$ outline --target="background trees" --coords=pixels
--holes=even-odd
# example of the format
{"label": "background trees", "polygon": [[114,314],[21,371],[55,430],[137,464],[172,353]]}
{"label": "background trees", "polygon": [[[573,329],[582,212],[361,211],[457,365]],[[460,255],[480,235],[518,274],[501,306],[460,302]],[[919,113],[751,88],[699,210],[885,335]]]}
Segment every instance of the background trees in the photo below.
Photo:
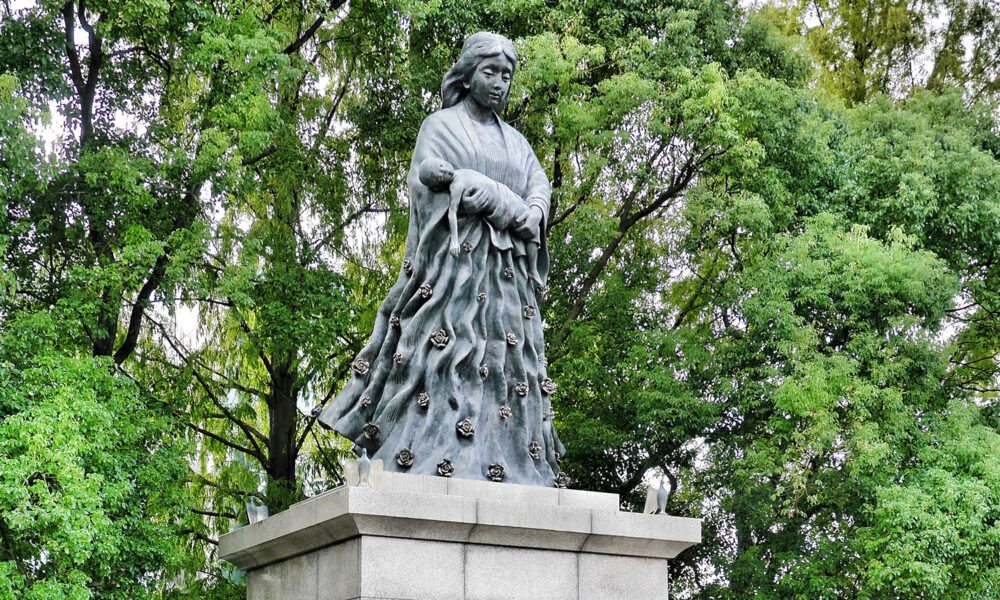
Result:
{"label": "background trees", "polygon": [[691,597],[995,597],[998,592],[998,409],[1000,150],[995,114],[995,6],[975,3],[784,3],[748,13],[731,2],[440,2],[63,3],[0,4],[0,194],[5,198],[0,220],[0,390],[0,562],[12,597],[240,596],[239,575],[213,560],[216,537],[245,521],[244,503],[264,503],[273,511],[339,483],[344,441],[315,427],[314,411],[336,394],[401,258],[407,211],[403,178],[418,125],[436,105],[435,91],[468,32],[490,28],[514,38],[523,59],[505,118],[527,135],[553,182],[552,279],[544,312],[551,370],[560,386],[554,401],[575,487],[620,493],[627,508],[641,508],[644,478],[662,475],[671,483],[670,511],[705,518],[705,542],[671,563],[676,592]]}
{"label": "background trees", "polygon": [[996,101],[998,89],[997,53],[999,49],[997,31],[1000,16],[995,3],[978,0],[948,0],[924,2],[894,1],[819,1],[805,2],[776,2],[762,11],[786,32],[803,36],[810,55],[818,62],[817,82],[829,94],[840,97],[850,104],[860,103],[880,94],[905,94],[925,87],[939,92],[950,86],[962,87],[970,97]]}

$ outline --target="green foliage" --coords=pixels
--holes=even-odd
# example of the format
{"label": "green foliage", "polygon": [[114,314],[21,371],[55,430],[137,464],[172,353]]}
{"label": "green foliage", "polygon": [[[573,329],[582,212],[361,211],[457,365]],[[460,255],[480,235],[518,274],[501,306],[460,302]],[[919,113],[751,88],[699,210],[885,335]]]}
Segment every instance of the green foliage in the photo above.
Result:
{"label": "green foliage", "polygon": [[[712,358],[708,392],[724,405],[725,416],[708,436],[711,466],[701,475],[719,486],[718,507],[732,514],[736,545],[724,544],[724,551],[733,553],[731,593],[771,597],[840,596],[853,587],[851,544],[878,487],[896,479],[914,451],[914,436],[947,400],[939,384],[945,365],[934,336],[957,285],[932,254],[912,250],[912,241],[898,236],[886,245],[867,236],[863,228],[841,229],[829,214],[808,220],[801,234],[776,236],[774,251],[724,285],[737,296],[723,308],[737,325]],[[839,515],[854,515],[848,523]]]}
{"label": "green foliage", "polygon": [[904,95],[914,90],[924,88],[940,92],[952,87],[962,88],[973,98],[989,97],[994,103],[1000,90],[1000,72],[997,68],[997,59],[1000,52],[1000,11],[994,3],[971,0],[938,0],[934,2],[834,0],[795,2],[775,1],[761,12],[786,33],[803,39],[816,66],[815,80],[827,94],[845,100],[849,105],[860,104],[881,94]]}
{"label": "green foliage", "polygon": [[[883,506],[917,490],[899,485],[933,469],[923,460],[935,443],[926,431],[943,431],[955,399],[973,396],[991,405],[997,370],[993,348],[994,262],[997,206],[995,158],[981,146],[977,113],[962,106],[955,95],[919,95],[903,105],[883,101],[848,111],[816,102],[810,93],[746,74],[750,81],[742,95],[740,130],[759,145],[754,159],[715,162],[684,208],[688,232],[682,244],[699,276],[673,288],[678,306],[700,289],[711,289],[710,299],[694,302],[705,309],[682,335],[691,351],[673,364],[700,397],[715,405],[719,420],[702,432],[706,462],[696,473],[707,507],[708,542],[685,559],[711,561],[713,568],[677,566],[678,580],[695,581],[713,571],[726,573],[726,585],[697,586],[705,597],[923,597],[932,593],[964,597],[991,596],[990,576],[940,578],[943,587],[915,585],[917,568],[956,569],[967,561],[965,549],[912,561],[912,549],[873,543],[873,530],[888,538],[905,531]],[[994,534],[989,528],[962,530],[971,548],[990,548]],[[942,523],[961,515],[964,508],[954,504],[935,517]],[[994,511],[995,501],[986,496],[981,510]],[[930,535],[930,525],[910,537]]]}
{"label": "green foliage", "polygon": [[178,569],[184,554],[176,523],[186,509],[184,449],[177,441],[175,425],[167,407],[144,402],[132,381],[116,373],[109,358],[79,358],[53,351],[49,346],[57,327],[46,315],[10,324],[0,340],[0,548],[0,598],[49,599],[128,599],[154,597],[160,580]]}
{"label": "green foliage", "polygon": [[796,41],[783,33],[770,21],[765,16],[767,12],[757,12],[749,14],[746,24],[740,32],[739,40],[732,54],[732,67],[739,70],[753,69],[766,76],[793,86],[799,86],[806,82],[813,73],[808,59],[796,45]]}
{"label": "green foliage", "polygon": [[928,432],[928,441],[899,482],[879,487],[877,500],[871,508],[870,527],[861,532],[857,545],[868,598],[891,594],[914,598],[986,598],[995,596],[1000,578],[1000,530],[997,519],[1000,508],[1000,437],[995,429],[983,422],[979,407],[956,402],[949,406],[948,414]]}
{"label": "green foliage", "polygon": [[[44,2],[16,13],[0,2],[0,194],[0,300],[4,451],[3,518],[19,515],[3,568],[4,593],[53,597],[240,597],[239,576],[215,559],[216,537],[245,521],[245,501],[265,502],[273,512],[339,483],[347,442],[317,429],[309,412],[336,394],[402,258],[408,211],[403,178],[420,121],[437,106],[439,83],[468,33],[487,28],[510,35],[522,55],[505,118],[526,134],[554,185],[549,237],[553,268],[544,310],[549,368],[560,387],[553,400],[575,487],[620,493],[625,507],[639,508],[647,479],[661,475],[672,483],[668,511],[705,519],[705,542],[670,562],[675,592],[697,598],[997,598],[997,391],[1000,372],[1000,140],[996,127],[996,10],[979,2],[780,3],[749,13],[733,1],[504,1],[219,3],[136,1],[69,5],[75,44],[67,48],[63,5]],[[50,123],[65,123],[60,143],[43,145],[34,134]],[[184,486],[176,469],[181,448],[191,468]],[[196,331],[182,328],[184,313],[196,315]],[[140,534],[120,538],[125,523]]]}

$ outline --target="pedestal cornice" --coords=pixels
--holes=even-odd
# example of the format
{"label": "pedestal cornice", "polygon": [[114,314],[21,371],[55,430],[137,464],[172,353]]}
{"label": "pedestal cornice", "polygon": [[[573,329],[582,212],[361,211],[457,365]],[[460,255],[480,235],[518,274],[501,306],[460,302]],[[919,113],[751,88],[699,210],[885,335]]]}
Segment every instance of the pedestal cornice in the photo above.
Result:
{"label": "pedestal cornice", "polygon": [[260,522],[239,529],[220,537],[219,556],[248,572],[360,536],[394,538],[667,559],[701,541],[701,523],[698,519],[619,512],[617,495],[592,492],[380,472],[369,487],[343,486],[302,502]]}

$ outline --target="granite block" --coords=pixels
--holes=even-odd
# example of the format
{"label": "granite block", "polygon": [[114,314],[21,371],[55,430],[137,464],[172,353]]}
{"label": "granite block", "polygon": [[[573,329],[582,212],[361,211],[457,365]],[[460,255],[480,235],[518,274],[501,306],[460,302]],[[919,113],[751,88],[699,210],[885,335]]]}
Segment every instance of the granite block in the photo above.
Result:
{"label": "granite block", "polygon": [[472,543],[561,550],[579,550],[591,532],[591,510],[575,509],[554,505],[530,505],[481,499],[478,503],[477,523],[469,538]]}
{"label": "granite block", "polygon": [[315,600],[318,592],[318,554],[314,552],[298,556],[273,565],[280,568],[281,586],[281,600]]}
{"label": "granite block", "polygon": [[601,554],[579,553],[579,585],[578,600],[649,599],[668,597],[668,587],[667,560],[661,559]]}
{"label": "granite block", "polygon": [[549,550],[526,549],[469,544],[466,551],[465,573],[465,600],[577,600],[577,558],[575,553]]}
{"label": "granite block", "polygon": [[462,544],[432,541],[364,536],[361,543],[361,559],[362,571],[360,592],[362,596],[377,598],[393,598],[449,600],[464,600],[464,550]]}
{"label": "granite block", "polygon": [[361,563],[361,538],[354,538],[322,549],[315,552],[317,559],[317,593],[316,600],[344,600],[356,598],[360,595],[360,579],[362,574]]}

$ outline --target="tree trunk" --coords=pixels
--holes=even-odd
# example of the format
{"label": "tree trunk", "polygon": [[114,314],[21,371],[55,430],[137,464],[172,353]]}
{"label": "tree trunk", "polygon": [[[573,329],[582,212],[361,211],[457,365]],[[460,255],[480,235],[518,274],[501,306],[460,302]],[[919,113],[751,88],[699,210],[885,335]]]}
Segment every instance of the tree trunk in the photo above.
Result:
{"label": "tree trunk", "polygon": [[269,456],[267,494],[267,504],[272,514],[285,509],[300,498],[295,470],[297,454],[295,448],[298,412],[296,405],[298,390],[295,385],[297,375],[290,357],[285,357],[272,363],[270,391],[267,401],[269,412],[268,451]]}

